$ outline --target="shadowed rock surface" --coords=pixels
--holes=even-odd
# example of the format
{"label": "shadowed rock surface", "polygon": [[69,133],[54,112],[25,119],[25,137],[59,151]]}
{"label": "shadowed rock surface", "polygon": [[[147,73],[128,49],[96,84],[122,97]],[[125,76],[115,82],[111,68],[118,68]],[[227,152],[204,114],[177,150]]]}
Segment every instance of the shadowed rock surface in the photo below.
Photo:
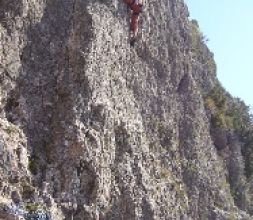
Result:
{"label": "shadowed rock surface", "polygon": [[[122,0],[0,0],[0,135],[0,202],[7,205],[13,203],[27,210],[27,204],[35,204],[31,208],[43,208],[56,220],[70,219],[81,220],[97,219],[106,220],[147,220],[164,219],[201,220],[252,219],[249,214],[251,206],[249,188],[246,189],[246,178],[244,174],[244,162],[241,150],[242,144],[236,132],[212,126],[211,112],[205,106],[205,97],[218,83],[213,55],[206,46],[202,38],[194,32],[187,8],[182,0],[152,0],[144,2],[145,8],[141,16],[139,37],[135,48],[129,47],[129,11]],[[240,191],[240,197],[234,197],[232,190]]]}

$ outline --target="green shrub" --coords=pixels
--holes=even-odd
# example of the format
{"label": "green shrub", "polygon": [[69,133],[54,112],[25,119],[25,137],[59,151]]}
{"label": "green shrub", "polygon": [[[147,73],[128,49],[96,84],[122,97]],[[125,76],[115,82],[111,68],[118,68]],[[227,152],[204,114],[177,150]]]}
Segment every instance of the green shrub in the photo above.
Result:
{"label": "green shrub", "polygon": [[216,109],[216,105],[214,100],[210,97],[206,97],[205,102],[205,104],[206,108],[212,111],[215,111]]}
{"label": "green shrub", "polygon": [[226,123],[225,114],[221,111],[219,111],[215,113],[211,116],[211,123],[214,128],[225,128],[227,127]]}
{"label": "green shrub", "polygon": [[233,129],[238,136],[243,144],[242,150],[242,154],[244,158],[245,162],[245,173],[247,178],[250,178],[253,174],[253,125],[252,116],[249,112],[249,108],[244,102],[237,98],[233,98],[226,94],[225,89],[219,84],[215,87],[205,96],[204,101],[206,109],[210,110],[211,114],[211,124],[213,128]]}
{"label": "green shrub", "polygon": [[245,161],[245,174],[247,178],[251,178],[251,177],[253,174],[253,131],[250,131],[245,135],[244,140],[245,138],[245,143],[242,149],[242,153],[244,157]]}
{"label": "green shrub", "polygon": [[248,108],[243,102],[238,99],[229,98],[232,100],[228,100],[225,89],[219,84],[211,90],[207,95],[205,98],[205,107],[208,109],[212,111],[212,113],[211,122],[214,128],[228,128],[233,129],[239,131],[241,131],[250,125],[250,118],[248,112]]}
{"label": "green shrub", "polygon": [[43,209],[43,206],[41,204],[37,203],[28,203],[25,205],[25,209],[29,212],[34,212],[40,209]]}
{"label": "green shrub", "polygon": [[205,98],[205,99],[209,99],[208,98],[212,100],[215,104],[215,105],[219,111],[224,111],[226,107],[226,103],[227,99],[226,101],[225,89],[220,85],[222,84],[219,84],[216,86],[209,92]]}
{"label": "green shrub", "polygon": [[219,84],[211,90],[206,96],[204,101],[205,103],[205,107],[210,110],[212,111],[211,119],[211,123],[214,128],[226,128],[227,126],[226,120],[227,122],[226,115],[226,106],[227,102],[224,88]]}
{"label": "green shrub", "polygon": [[238,99],[236,99],[236,102],[232,104],[230,108],[227,111],[227,116],[231,117],[231,118],[233,122],[233,128],[238,130],[239,131],[244,131],[250,126],[251,122],[251,121],[249,113],[249,107],[245,105],[246,104]]}

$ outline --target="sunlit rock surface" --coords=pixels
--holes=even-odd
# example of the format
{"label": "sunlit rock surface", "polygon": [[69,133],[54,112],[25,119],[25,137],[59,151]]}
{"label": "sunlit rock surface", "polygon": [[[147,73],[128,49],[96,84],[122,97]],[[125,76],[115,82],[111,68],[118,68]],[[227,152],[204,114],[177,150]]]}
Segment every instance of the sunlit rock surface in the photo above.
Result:
{"label": "sunlit rock surface", "polygon": [[[197,39],[201,54],[196,50],[187,8],[181,0],[152,0],[144,2],[144,11],[140,18],[140,29],[135,49],[129,46],[129,25],[130,11],[121,0],[0,0],[0,85],[0,202],[10,207],[12,203],[28,212],[33,212],[29,209],[43,209],[55,220],[71,219],[80,220],[98,219],[105,220],[131,219],[146,220],[171,219],[196,220],[251,219],[246,213],[238,209],[231,194],[228,176],[234,170],[229,170],[225,159],[230,153],[218,154],[214,141],[219,137],[210,131],[210,119],[204,105],[204,95],[218,83],[212,54],[201,40]],[[239,143],[234,145],[231,155],[237,165],[239,174],[233,178],[238,179],[244,178]],[[7,219],[7,214],[0,210],[0,218]]]}

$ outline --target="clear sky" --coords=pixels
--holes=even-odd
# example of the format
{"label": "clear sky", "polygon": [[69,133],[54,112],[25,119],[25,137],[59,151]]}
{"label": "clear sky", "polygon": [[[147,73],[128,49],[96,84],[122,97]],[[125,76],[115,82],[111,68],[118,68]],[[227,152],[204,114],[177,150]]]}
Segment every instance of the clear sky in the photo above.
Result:
{"label": "clear sky", "polygon": [[225,0],[185,0],[185,2],[188,6],[191,18],[198,20],[200,28],[204,35],[206,35],[209,40],[208,45],[210,49],[214,54],[215,60],[217,64],[217,71],[218,77],[222,84],[233,96],[238,97],[245,101],[246,105],[253,106],[253,0],[243,0],[239,1]]}

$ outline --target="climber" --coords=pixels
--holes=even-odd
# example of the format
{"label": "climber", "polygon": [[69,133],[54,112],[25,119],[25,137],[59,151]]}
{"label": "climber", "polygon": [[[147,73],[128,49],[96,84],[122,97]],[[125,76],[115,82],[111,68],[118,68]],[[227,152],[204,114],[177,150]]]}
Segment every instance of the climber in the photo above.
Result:
{"label": "climber", "polygon": [[133,46],[136,40],[137,32],[138,34],[138,29],[139,15],[142,11],[143,3],[142,5],[141,0],[124,0],[124,1],[130,8],[132,10],[131,21],[130,27],[131,33],[130,45]]}

